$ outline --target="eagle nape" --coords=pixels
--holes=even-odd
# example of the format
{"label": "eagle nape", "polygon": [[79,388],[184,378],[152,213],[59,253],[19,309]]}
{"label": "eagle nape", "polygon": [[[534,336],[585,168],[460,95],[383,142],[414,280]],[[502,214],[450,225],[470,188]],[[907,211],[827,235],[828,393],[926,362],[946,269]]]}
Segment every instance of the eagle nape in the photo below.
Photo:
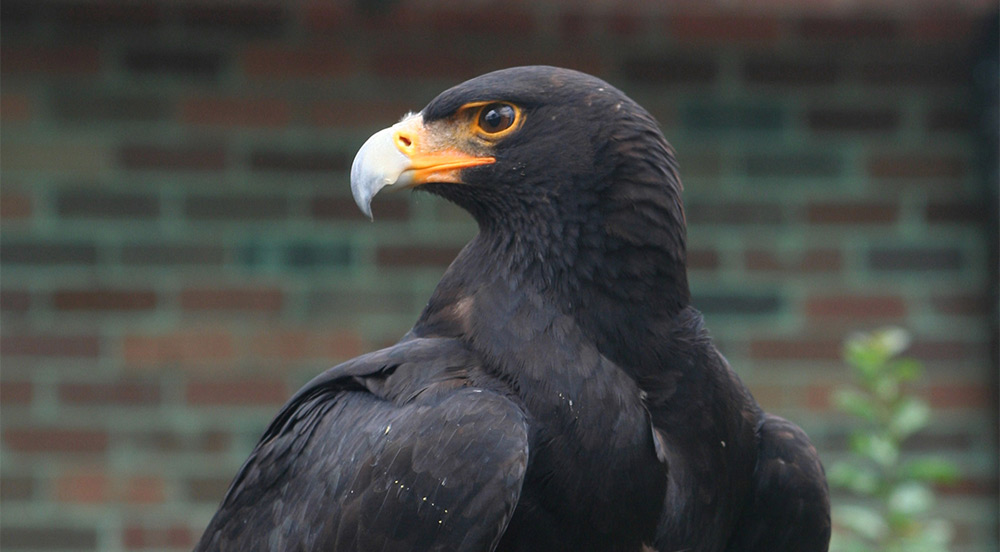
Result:
{"label": "eagle nape", "polygon": [[359,150],[351,171],[351,189],[360,209],[370,217],[372,200],[381,189],[421,189],[456,203],[476,219],[480,231],[450,265],[411,330],[396,344],[333,367],[306,384],[281,408],[236,476],[195,550],[580,551],[824,552],[830,537],[829,497],[822,465],[806,434],[793,423],[763,411],[712,342],[688,290],[682,188],[674,152],[647,111],[605,81],[572,70],[533,65],[488,73],[442,92],[424,108],[372,136]]}

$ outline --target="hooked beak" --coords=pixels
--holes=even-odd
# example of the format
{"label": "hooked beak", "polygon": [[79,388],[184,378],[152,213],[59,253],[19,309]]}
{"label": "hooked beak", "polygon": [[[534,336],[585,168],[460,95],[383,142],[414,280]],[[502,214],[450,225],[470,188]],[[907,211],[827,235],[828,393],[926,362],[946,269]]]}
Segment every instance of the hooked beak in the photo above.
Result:
{"label": "hooked beak", "polygon": [[461,169],[495,162],[495,158],[470,155],[455,148],[452,138],[439,136],[427,129],[420,114],[411,114],[396,124],[374,134],[362,145],[353,162],[351,172],[351,187],[353,196],[360,210],[371,219],[371,201],[380,190],[387,187],[398,188],[409,188],[430,182],[444,182],[461,183],[460,174]]}

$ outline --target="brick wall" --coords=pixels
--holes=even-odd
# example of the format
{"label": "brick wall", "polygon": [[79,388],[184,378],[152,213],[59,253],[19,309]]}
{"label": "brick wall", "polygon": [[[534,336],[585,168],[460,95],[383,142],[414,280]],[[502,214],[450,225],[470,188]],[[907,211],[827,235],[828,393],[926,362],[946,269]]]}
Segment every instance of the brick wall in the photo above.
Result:
{"label": "brick wall", "polygon": [[445,87],[490,69],[525,63],[558,64],[592,72],[614,83],[652,111],[679,152],[687,206],[693,291],[722,350],[765,407],[798,421],[808,430],[828,463],[843,455],[849,421],[831,411],[830,392],[847,378],[838,358],[841,340],[852,331],[896,323],[915,333],[912,353],[928,365],[919,390],[936,407],[934,425],[916,439],[916,450],[942,452],[962,465],[964,481],[943,491],[941,511],[958,524],[957,551],[997,550],[997,476],[995,326],[995,193],[981,179],[973,61],[991,2],[925,2],[903,14],[894,2],[858,15],[824,2],[716,9],[702,3],[668,10],[654,3],[591,3],[579,10],[554,1],[417,8],[414,3],[348,3],[60,2],[5,0],[2,5],[0,250],[2,541],[5,550],[189,550],[271,415],[298,386],[327,366],[393,341],[409,328],[446,265],[476,229],[460,210],[424,194],[378,197],[374,225],[363,219],[350,198],[347,173],[355,150],[371,132],[420,107]]}

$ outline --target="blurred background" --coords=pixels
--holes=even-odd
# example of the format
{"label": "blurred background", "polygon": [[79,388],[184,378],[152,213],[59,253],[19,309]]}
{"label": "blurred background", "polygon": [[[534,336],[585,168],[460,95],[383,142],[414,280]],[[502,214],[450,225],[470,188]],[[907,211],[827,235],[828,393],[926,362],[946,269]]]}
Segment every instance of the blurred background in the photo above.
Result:
{"label": "blurred background", "polygon": [[389,194],[374,201],[375,223],[363,219],[350,196],[347,172],[363,139],[458,82],[495,68],[540,63],[571,67],[603,77],[653,112],[678,152],[685,187],[693,293],[719,346],[765,408],[798,422],[809,432],[827,464],[844,457],[852,420],[834,411],[831,392],[849,380],[840,345],[851,332],[895,324],[913,333],[911,353],[927,367],[914,391],[933,406],[932,424],[913,439],[913,451],[940,453],[963,470],[958,484],[939,487],[938,510],[956,525],[954,551],[997,550],[997,6],[994,0],[535,1],[72,1],[4,0],[0,9],[0,168],[0,330],[0,489],[3,550],[186,550],[192,548],[236,471],[277,409],[300,385],[330,365],[393,342],[409,328],[449,262],[476,229],[462,211],[426,194]]}

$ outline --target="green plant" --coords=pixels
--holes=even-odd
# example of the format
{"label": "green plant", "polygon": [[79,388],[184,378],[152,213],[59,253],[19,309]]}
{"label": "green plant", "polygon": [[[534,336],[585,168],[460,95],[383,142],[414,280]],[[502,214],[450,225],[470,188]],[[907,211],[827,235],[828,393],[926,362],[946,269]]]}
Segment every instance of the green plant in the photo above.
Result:
{"label": "green plant", "polygon": [[834,402],[841,411],[860,419],[859,427],[850,436],[850,460],[836,463],[829,469],[828,479],[832,487],[844,488],[859,499],[853,502],[836,505],[833,510],[835,533],[830,549],[836,552],[932,552],[947,551],[952,532],[950,524],[942,519],[931,519],[929,514],[934,502],[932,484],[950,482],[957,478],[958,472],[952,463],[932,457],[902,458],[901,450],[905,440],[926,426],[930,417],[930,408],[926,402],[908,393],[906,385],[920,377],[922,366],[916,360],[898,357],[909,344],[909,336],[903,329],[891,328],[849,337],[844,349],[845,360],[851,369],[855,385],[838,391]]}

